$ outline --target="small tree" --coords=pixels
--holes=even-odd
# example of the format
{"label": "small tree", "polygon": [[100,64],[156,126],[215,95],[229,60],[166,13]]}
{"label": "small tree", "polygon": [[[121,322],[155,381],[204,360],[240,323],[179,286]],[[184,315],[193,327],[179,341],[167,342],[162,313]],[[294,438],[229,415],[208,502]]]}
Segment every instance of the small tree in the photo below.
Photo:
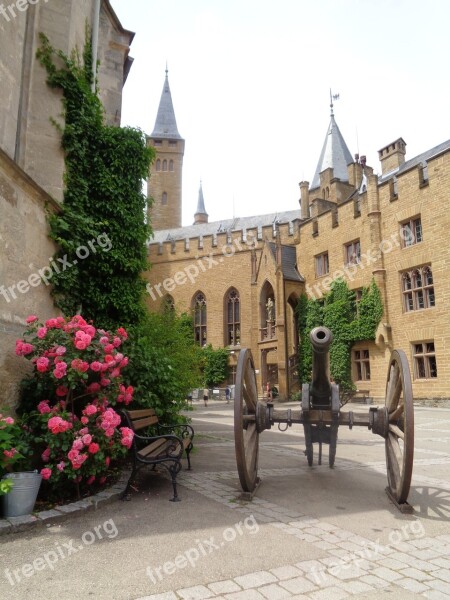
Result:
{"label": "small tree", "polygon": [[229,375],[228,356],[228,351],[223,348],[215,349],[214,350],[210,344],[203,348],[203,375],[205,384],[208,388],[219,385],[227,379]]}

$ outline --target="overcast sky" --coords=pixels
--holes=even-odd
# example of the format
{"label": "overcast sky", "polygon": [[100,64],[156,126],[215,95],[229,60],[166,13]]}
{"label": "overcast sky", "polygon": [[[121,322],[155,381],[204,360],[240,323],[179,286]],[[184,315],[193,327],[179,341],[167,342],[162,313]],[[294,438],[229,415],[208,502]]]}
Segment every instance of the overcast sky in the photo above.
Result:
{"label": "overcast sky", "polygon": [[401,136],[407,143],[407,160],[449,138],[450,46],[450,2],[446,0],[332,0],[128,0],[110,0],[124,27],[137,32],[130,51],[135,60],[124,89],[122,124],[138,127],[150,134],[153,129],[168,62],[169,79],[179,132],[186,141],[183,171],[183,225],[192,224],[201,179],[210,222],[234,216],[244,216],[297,209],[300,180],[312,180],[329,122],[329,89],[341,95],[334,108],[335,118],[352,154],[366,155],[368,164],[379,172],[378,150]]}

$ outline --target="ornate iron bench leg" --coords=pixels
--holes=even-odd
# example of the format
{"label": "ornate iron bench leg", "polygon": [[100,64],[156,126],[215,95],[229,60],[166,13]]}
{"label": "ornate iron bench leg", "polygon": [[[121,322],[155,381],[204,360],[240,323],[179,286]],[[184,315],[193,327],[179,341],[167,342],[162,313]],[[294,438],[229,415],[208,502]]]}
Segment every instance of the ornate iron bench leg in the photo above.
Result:
{"label": "ornate iron bench leg", "polygon": [[168,467],[171,477],[174,494],[173,498],[169,500],[172,502],[179,502],[180,500],[177,493],[177,484],[176,479],[177,475],[181,468],[181,463],[179,462],[175,462],[172,466]]}
{"label": "ornate iron bench leg", "polygon": [[193,445],[191,442],[188,447],[186,449],[186,456],[188,464],[188,469],[186,470],[191,470],[190,453],[193,447]]}

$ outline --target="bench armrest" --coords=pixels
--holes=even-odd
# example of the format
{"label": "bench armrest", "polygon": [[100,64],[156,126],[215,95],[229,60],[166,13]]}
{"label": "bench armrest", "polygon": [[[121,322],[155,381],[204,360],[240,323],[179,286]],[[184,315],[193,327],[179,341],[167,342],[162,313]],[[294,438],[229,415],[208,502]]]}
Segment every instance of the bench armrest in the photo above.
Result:
{"label": "bench armrest", "polygon": [[176,433],[177,436],[182,438],[187,437],[194,438],[194,431],[192,426],[185,424],[162,425],[158,424],[158,430],[166,430],[175,431],[179,429],[180,433]]}

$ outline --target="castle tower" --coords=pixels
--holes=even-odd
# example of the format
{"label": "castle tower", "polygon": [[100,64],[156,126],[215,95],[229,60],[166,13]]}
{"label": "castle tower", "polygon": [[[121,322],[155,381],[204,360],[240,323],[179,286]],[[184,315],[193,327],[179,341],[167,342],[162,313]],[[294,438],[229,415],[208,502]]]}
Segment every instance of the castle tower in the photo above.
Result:
{"label": "castle tower", "polygon": [[194,225],[197,224],[208,223],[208,215],[206,212],[204,201],[202,186],[202,182],[200,182],[199,192],[198,197],[198,201],[196,213],[194,215]]}
{"label": "castle tower", "polygon": [[150,221],[154,230],[160,230],[181,227],[182,201],[182,168],[185,142],[178,132],[177,126],[168,79],[168,71],[166,67],[166,74],[155,124],[152,134],[147,139],[147,143],[155,149],[156,157],[150,168],[150,177],[148,183],[148,196],[153,199],[153,204],[149,212]]}

